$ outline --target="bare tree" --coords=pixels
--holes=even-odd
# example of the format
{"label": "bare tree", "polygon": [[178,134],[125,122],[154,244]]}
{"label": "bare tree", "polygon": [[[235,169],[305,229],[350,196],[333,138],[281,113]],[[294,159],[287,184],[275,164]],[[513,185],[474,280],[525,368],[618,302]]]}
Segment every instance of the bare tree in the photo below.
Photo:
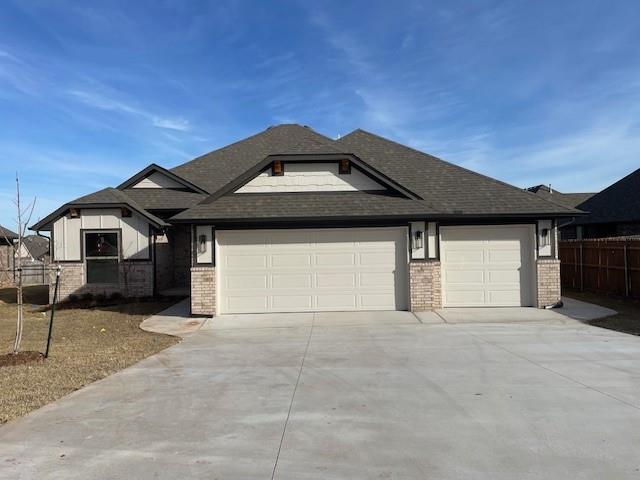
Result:
{"label": "bare tree", "polygon": [[13,247],[14,268],[19,273],[14,281],[17,288],[17,304],[18,308],[17,315],[16,332],[13,349],[13,353],[18,353],[20,349],[24,324],[23,303],[22,254],[21,256],[23,241],[35,207],[36,200],[35,196],[32,201],[23,207],[21,201],[20,184],[18,176],[16,172],[16,196],[13,202],[16,208],[17,215],[16,222],[18,229],[18,236],[17,243],[12,242],[5,236],[7,243]]}

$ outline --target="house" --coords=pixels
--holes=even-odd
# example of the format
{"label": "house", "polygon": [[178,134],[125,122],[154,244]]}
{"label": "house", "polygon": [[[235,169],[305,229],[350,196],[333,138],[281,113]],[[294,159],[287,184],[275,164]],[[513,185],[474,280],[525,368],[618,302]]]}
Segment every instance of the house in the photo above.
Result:
{"label": "house", "polygon": [[107,188],[67,203],[31,227],[35,231],[51,231],[53,262],[62,266],[61,298],[84,292],[144,296],[182,287],[190,292],[192,314],[366,310],[423,310],[440,307],[481,306],[548,306],[560,301],[560,278],[556,239],[558,221],[580,215],[579,211],[359,129],[335,141],[304,126],[288,124],[275,126],[171,169],[152,164],[114,188]]}
{"label": "house", "polygon": [[15,253],[16,257],[20,257],[23,265],[28,264],[36,265],[37,264],[47,264],[49,261],[49,239],[39,235],[28,235],[23,238],[20,251]]}
{"label": "house", "polygon": [[13,258],[14,250],[13,243],[18,239],[18,235],[12,231],[4,227],[0,226],[0,286],[13,282]]}
{"label": "house", "polygon": [[[565,206],[575,208],[579,208],[578,206],[596,194],[594,193],[563,193],[551,188],[551,186],[543,185],[539,185],[526,189],[536,194],[549,201]],[[560,239],[575,239],[578,235],[578,230],[575,224],[575,218],[570,218],[559,222]]]}
{"label": "house", "polygon": [[593,238],[631,236],[640,236],[640,168],[628,175],[597,194],[576,206],[582,210],[589,214],[578,218],[572,223],[576,229],[576,238]]}

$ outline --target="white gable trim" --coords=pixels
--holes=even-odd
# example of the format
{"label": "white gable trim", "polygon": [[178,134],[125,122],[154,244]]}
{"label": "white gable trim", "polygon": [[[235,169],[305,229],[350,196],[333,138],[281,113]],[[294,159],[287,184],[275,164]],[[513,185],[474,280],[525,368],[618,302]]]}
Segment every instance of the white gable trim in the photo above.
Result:
{"label": "white gable trim", "polygon": [[339,166],[337,162],[305,162],[303,163],[284,163],[284,174],[280,176],[273,176],[270,169],[261,173],[244,185],[236,190],[235,193],[276,193],[332,191],[374,191],[385,190],[387,188],[356,168],[352,168],[350,174],[339,174]]}

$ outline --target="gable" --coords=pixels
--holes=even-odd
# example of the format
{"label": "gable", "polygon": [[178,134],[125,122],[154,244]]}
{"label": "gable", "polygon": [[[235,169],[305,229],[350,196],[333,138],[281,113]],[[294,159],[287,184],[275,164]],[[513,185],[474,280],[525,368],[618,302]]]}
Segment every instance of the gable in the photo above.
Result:
{"label": "gable", "polygon": [[267,169],[239,188],[234,193],[281,193],[312,192],[367,191],[385,191],[386,187],[356,168],[352,168],[350,173],[339,173],[339,164],[335,162],[320,162],[314,163],[310,162],[298,163],[284,163],[284,170],[281,176],[274,176],[271,168]]}
{"label": "gable", "polygon": [[155,171],[135,184],[128,188],[162,188],[179,189],[185,188],[185,186],[177,181],[170,178],[166,175],[160,172]]}

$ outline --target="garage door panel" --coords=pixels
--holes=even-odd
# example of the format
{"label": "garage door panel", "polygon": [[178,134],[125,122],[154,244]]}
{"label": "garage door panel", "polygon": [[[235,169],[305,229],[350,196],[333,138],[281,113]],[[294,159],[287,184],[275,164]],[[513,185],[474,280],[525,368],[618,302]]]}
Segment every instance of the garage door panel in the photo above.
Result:
{"label": "garage door panel", "polygon": [[311,265],[312,258],[310,254],[287,254],[279,253],[271,255],[271,266],[275,268],[286,267],[305,267]]}
{"label": "garage door panel", "polygon": [[272,295],[272,308],[282,311],[301,310],[306,310],[311,309],[313,300],[311,295],[294,295],[289,294],[285,295]]}
{"label": "garage door panel", "polygon": [[[273,274],[271,277],[271,284],[272,288],[277,289],[311,288],[312,284],[312,276],[309,274],[286,274]],[[266,284],[263,288],[267,288]]]}
{"label": "garage door panel", "polygon": [[520,270],[513,270],[488,270],[487,280],[489,284],[495,284],[504,283],[512,285],[517,282],[520,282]]}
{"label": "garage door panel", "polygon": [[262,267],[267,267],[267,257],[263,255],[242,255],[230,254],[225,257],[225,264],[227,267],[238,268],[249,268],[253,269],[257,266]]}
{"label": "garage door panel", "polygon": [[356,287],[356,273],[316,273],[316,284],[318,288]]}
{"label": "garage door panel", "polygon": [[491,290],[488,292],[489,296],[489,302],[493,304],[501,304],[504,306],[520,306],[521,302],[521,297],[519,293],[512,290],[503,291],[499,290]]}
{"label": "garage door panel", "polygon": [[462,290],[457,290],[447,291],[445,294],[445,303],[449,305],[464,306],[476,306],[485,304],[485,295],[486,293],[484,289],[480,290],[464,289]]}
{"label": "garage door panel", "polygon": [[356,309],[357,305],[357,299],[354,295],[346,294],[320,294],[316,296],[318,309],[340,310],[345,309],[349,310]]}
{"label": "garage door panel", "polygon": [[512,248],[508,249],[500,250],[494,247],[488,249],[488,257],[487,259],[488,263],[512,263],[518,265],[521,263],[522,253],[520,249],[516,249]]}
{"label": "garage door panel", "polygon": [[361,253],[359,255],[359,264],[364,267],[369,266],[375,266],[377,267],[383,265],[392,266],[396,263],[395,252],[391,251],[389,252],[383,252]]}
{"label": "garage door panel", "polygon": [[451,248],[447,257],[447,262],[449,265],[458,264],[484,264],[484,254],[483,250],[479,249],[455,249]]}
{"label": "garage door panel", "polygon": [[528,225],[443,227],[441,227],[441,246],[443,306],[524,306],[532,304],[533,246],[533,227]]}
{"label": "garage door panel", "polygon": [[267,274],[259,274],[257,275],[227,276],[225,279],[225,284],[227,289],[232,290],[261,289],[267,288],[268,282],[268,278]]}
{"label": "garage door panel", "polygon": [[351,266],[355,265],[356,254],[350,253],[340,253],[337,252],[333,253],[323,253],[315,255],[316,265],[319,267]]}
{"label": "garage door panel", "polygon": [[[395,280],[395,272],[367,272],[365,273],[360,273],[358,276],[359,282],[361,287],[387,287],[394,284]],[[402,279],[398,279],[398,281],[402,281]]]}
{"label": "garage door panel", "polygon": [[264,310],[268,308],[268,298],[265,296],[257,296],[245,295],[241,296],[237,295],[233,295],[225,298],[225,306],[230,311],[241,309]]}
{"label": "garage door panel", "polygon": [[470,270],[472,269],[461,270],[447,269],[446,273],[447,281],[452,285],[456,284],[461,285],[478,284],[482,285],[485,281],[485,271],[481,269],[482,270]]}
{"label": "garage door panel", "polygon": [[216,232],[218,276],[219,313],[236,313],[371,309],[382,310],[407,309],[407,267],[406,228],[382,228],[256,231],[228,231],[220,230]]}

